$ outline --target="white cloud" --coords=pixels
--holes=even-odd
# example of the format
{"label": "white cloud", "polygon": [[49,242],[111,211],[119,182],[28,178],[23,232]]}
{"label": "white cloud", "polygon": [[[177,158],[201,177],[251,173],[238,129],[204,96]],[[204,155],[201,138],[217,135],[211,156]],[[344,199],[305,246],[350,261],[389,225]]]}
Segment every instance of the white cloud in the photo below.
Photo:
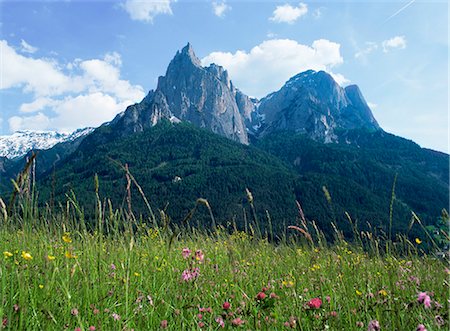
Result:
{"label": "white cloud", "polygon": [[162,14],[172,15],[171,3],[175,2],[177,0],[127,0],[121,5],[130,16],[134,20],[148,22],[152,23],[155,16]]}
{"label": "white cloud", "polygon": [[129,81],[121,79],[120,67],[122,59],[118,53],[107,53],[103,59],[93,59],[87,60],[75,59],[70,63],[63,65],[54,60],[48,59],[35,59],[18,54],[6,41],[0,41],[2,49],[3,60],[1,64],[2,80],[0,90],[15,88],[21,89],[23,93],[30,94],[34,97],[33,101],[21,105],[19,109],[22,113],[38,113],[34,115],[12,116],[8,122],[11,130],[24,129],[46,130],[44,129],[71,130],[86,126],[97,126],[111,119],[130,104],[140,101],[145,95],[142,87],[138,85],[132,85]]}
{"label": "white cloud", "polygon": [[[300,72],[310,69],[331,71],[332,68],[344,62],[340,52],[340,45],[325,39],[315,40],[311,46],[300,44],[296,41],[288,39],[274,39],[268,40],[252,48],[249,52],[241,50],[236,51],[235,53],[225,52],[213,52],[202,59],[202,65],[208,65],[214,63],[221,65],[229,71],[235,85],[245,93],[252,96],[259,97],[264,96],[273,91],[277,90],[291,77]],[[341,85],[347,81],[341,74],[332,74]]]}
{"label": "white cloud", "polygon": [[313,13],[313,17],[316,19],[320,19],[323,15],[323,7],[322,7],[315,9]]}
{"label": "white cloud", "polygon": [[35,53],[38,49],[39,48],[34,47],[29,44],[24,40],[22,38],[21,43],[21,51],[25,53],[29,53],[31,54]]}
{"label": "white cloud", "polygon": [[226,2],[226,1],[219,2],[213,1],[212,4],[214,14],[219,17],[222,18],[224,17],[226,12],[232,9],[231,8]]}
{"label": "white cloud", "polygon": [[382,41],[383,52],[387,53],[388,52],[393,49],[405,49],[406,47],[406,40],[405,36],[396,36],[390,39]]}
{"label": "white cloud", "polygon": [[283,5],[281,6],[277,6],[273,13],[273,16],[269,20],[279,23],[286,23],[293,24],[296,20],[302,16],[306,15],[308,11],[308,6],[304,3],[300,3],[298,7],[294,7],[288,4]]}
{"label": "white cloud", "polygon": [[378,49],[378,47],[377,43],[373,42],[366,42],[366,46],[365,48],[360,50],[354,55],[356,59],[366,59],[367,56],[374,51]]}
{"label": "white cloud", "polygon": [[40,112],[35,115],[22,117],[18,116],[13,116],[8,120],[11,131],[26,130],[31,129],[29,130],[34,130],[43,131],[48,130],[50,124],[50,120],[47,116]]}

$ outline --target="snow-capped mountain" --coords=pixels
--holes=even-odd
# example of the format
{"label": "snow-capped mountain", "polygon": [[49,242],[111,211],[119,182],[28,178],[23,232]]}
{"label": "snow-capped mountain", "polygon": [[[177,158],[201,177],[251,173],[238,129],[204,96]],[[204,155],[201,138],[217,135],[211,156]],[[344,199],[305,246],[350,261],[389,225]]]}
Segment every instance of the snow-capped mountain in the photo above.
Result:
{"label": "snow-capped mountain", "polygon": [[27,130],[15,132],[11,135],[0,136],[0,156],[6,157],[10,159],[21,157],[31,150],[35,149],[39,149],[43,150],[48,149],[61,142],[72,141],[82,136],[84,136],[90,133],[95,129],[92,128],[86,128],[82,129],[79,129],[71,133],[61,133],[53,131],[31,131]]}

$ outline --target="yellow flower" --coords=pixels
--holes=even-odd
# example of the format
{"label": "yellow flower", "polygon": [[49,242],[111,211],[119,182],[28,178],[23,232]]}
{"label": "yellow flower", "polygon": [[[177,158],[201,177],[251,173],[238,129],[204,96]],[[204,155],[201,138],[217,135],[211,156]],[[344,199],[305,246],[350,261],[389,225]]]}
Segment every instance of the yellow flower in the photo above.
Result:
{"label": "yellow flower", "polygon": [[69,251],[66,251],[65,253],[65,257],[68,259],[76,259],[77,257],[78,256],[73,254]]}
{"label": "yellow flower", "polygon": [[39,283],[39,288],[42,289],[44,288],[44,285],[40,284]]}
{"label": "yellow flower", "polygon": [[139,277],[140,275],[137,271],[136,273],[135,271],[134,276]]}
{"label": "yellow flower", "polygon": [[21,255],[23,259],[24,259],[28,261],[33,259],[32,255],[28,252],[24,251],[22,251]]}
{"label": "yellow flower", "polygon": [[69,232],[65,232],[63,236],[62,235],[62,240],[66,243],[71,243],[72,241],[71,236],[70,238],[70,234]]}
{"label": "yellow flower", "polygon": [[49,261],[52,261],[56,259],[56,257],[52,255],[48,255],[47,258]]}
{"label": "yellow flower", "polygon": [[356,291],[355,291],[358,296],[361,296],[362,294],[362,292],[356,289]]}
{"label": "yellow flower", "polygon": [[8,251],[4,251],[3,254],[5,258],[6,259],[13,256],[13,253],[12,253]]}
{"label": "yellow flower", "polygon": [[386,290],[382,289],[378,292],[378,293],[383,296],[387,296],[388,294]]}
{"label": "yellow flower", "polygon": [[423,242],[418,238],[416,238],[415,241],[417,244],[421,244]]}

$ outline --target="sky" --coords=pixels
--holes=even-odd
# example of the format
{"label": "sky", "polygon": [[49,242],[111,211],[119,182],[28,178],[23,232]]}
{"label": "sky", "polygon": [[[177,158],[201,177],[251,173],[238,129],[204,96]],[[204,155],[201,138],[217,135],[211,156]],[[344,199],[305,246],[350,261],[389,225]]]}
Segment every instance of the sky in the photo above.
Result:
{"label": "sky", "polygon": [[382,128],[386,131],[412,140],[425,147],[449,153],[448,78],[448,25],[449,7],[446,0],[366,1],[235,1],[227,0],[207,1],[197,0],[47,1],[0,0],[0,135],[6,135],[18,130],[55,130],[66,132],[88,126],[98,126],[111,119],[129,105],[138,102],[152,89],[156,88],[158,76],[164,75],[168,64],[177,51],[190,42],[204,65],[214,62],[227,68],[235,86],[248,95],[259,98],[279,89],[293,75],[309,69],[328,71],[341,86],[357,83]]}

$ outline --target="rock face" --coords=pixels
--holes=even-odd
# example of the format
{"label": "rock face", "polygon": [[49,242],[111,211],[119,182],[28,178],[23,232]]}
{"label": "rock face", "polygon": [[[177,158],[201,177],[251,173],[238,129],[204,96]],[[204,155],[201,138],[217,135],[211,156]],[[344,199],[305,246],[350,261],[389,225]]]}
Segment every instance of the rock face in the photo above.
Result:
{"label": "rock face", "polygon": [[356,85],[349,86],[345,89],[338,85],[330,75],[323,71],[318,72],[310,70],[292,77],[279,91],[270,94],[261,100],[258,111],[263,120],[263,124],[258,135],[263,136],[271,132],[287,130],[304,133],[315,140],[323,142],[337,142],[336,130],[344,130],[360,128],[365,128],[371,130],[379,130],[380,128],[373,116],[359,89]]}
{"label": "rock face", "polygon": [[[115,126],[120,126],[125,133],[137,132],[154,125],[163,118],[173,122],[188,121],[198,127],[205,128],[213,132],[244,144],[248,144],[248,137],[241,112],[245,114],[251,111],[243,96],[233,87],[226,70],[212,63],[209,67],[203,67],[189,43],[179,52],[175,56],[169,65],[165,76],[159,77],[158,84],[155,91],[151,91],[141,103],[131,106],[122,114],[117,117],[111,124]],[[237,100],[241,101],[242,109],[237,105]]]}

